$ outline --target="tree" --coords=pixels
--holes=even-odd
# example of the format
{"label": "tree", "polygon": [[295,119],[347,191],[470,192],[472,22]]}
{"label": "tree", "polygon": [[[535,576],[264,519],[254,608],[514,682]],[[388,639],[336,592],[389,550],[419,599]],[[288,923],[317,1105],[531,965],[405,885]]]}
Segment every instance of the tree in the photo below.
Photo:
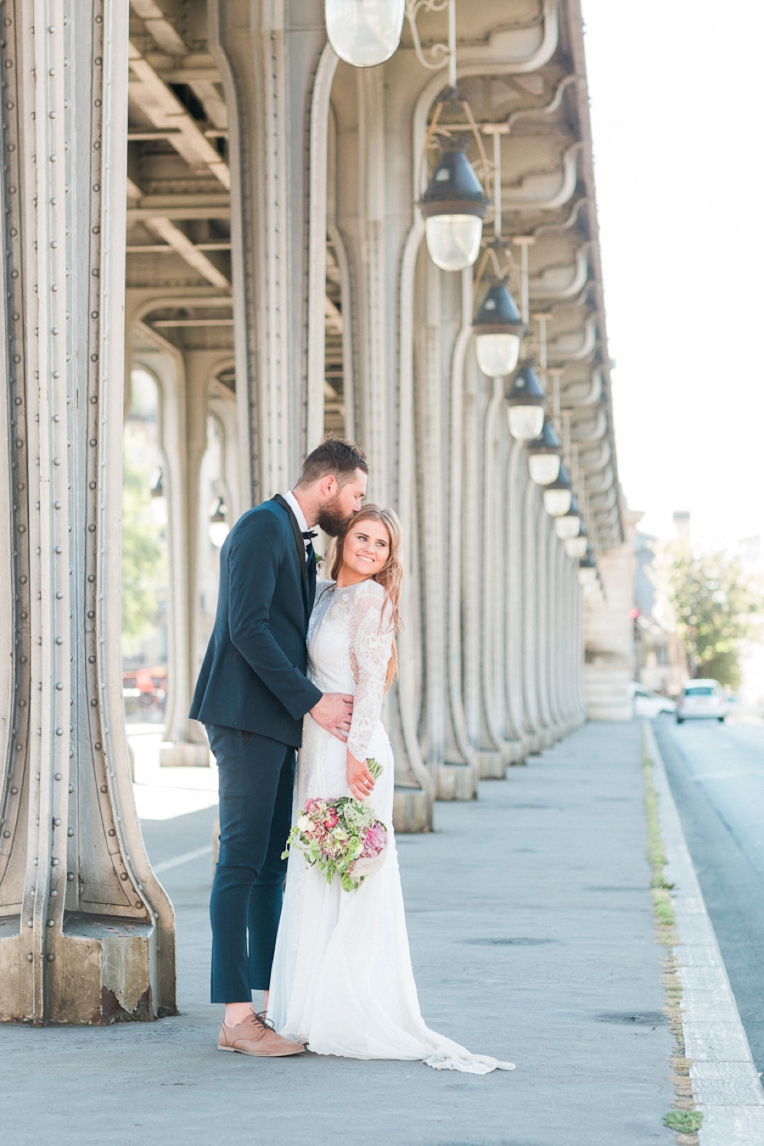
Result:
{"label": "tree", "polygon": [[760,636],[764,601],[758,581],[744,573],[739,557],[720,550],[704,552],[692,549],[685,541],[673,541],[660,547],[656,564],[656,583],[665,596],[678,631],[684,640],[692,677],[715,679],[733,690],[739,688],[741,675],[739,662],[743,644]]}
{"label": "tree", "polygon": [[139,466],[125,450],[123,474],[122,585],[122,645],[125,656],[137,655],[142,641],[156,622],[165,579],[165,551],[163,543],[163,528],[151,517],[150,469]]}

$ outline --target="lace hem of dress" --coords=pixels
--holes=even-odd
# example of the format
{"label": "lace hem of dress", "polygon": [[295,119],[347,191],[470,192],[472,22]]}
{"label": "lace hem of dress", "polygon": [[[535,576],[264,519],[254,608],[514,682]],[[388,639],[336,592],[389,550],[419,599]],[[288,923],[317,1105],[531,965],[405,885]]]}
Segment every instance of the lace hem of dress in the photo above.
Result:
{"label": "lace hem of dress", "polygon": [[467,1059],[445,1053],[437,1053],[427,1059],[423,1060],[423,1064],[438,1070],[452,1070],[479,1075],[483,1075],[496,1070],[510,1071],[516,1069],[515,1064],[501,1061],[488,1056],[470,1055]]}

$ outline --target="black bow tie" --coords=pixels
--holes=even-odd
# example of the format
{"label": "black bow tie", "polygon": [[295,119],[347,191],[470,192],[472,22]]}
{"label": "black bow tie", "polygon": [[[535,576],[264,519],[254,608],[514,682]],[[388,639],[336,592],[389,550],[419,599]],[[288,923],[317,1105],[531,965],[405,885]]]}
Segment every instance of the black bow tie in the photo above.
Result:
{"label": "black bow tie", "polygon": [[302,531],[302,537],[306,540],[312,540],[318,536],[317,532],[311,531]]}

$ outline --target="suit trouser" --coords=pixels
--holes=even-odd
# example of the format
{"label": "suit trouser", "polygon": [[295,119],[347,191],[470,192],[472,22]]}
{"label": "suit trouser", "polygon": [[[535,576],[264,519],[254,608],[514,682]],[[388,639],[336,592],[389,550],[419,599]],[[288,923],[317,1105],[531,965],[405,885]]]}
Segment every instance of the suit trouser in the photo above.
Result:
{"label": "suit trouser", "polygon": [[207,725],[208,737],[219,768],[220,849],[210,901],[212,936],[211,1002],[249,1002],[252,990],[268,990],[281,907],[287,862],[281,859],[291,824],[296,753],[295,748],[253,733],[246,743],[249,733],[227,727]]}

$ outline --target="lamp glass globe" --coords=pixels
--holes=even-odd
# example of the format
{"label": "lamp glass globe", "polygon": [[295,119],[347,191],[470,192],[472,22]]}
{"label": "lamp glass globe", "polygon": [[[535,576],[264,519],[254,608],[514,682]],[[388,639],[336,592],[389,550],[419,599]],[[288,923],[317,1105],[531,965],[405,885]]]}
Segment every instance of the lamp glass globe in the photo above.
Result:
{"label": "lamp glass globe", "polygon": [[426,238],[429,254],[436,266],[445,271],[460,271],[475,263],[479,252],[482,234],[482,220],[476,215],[432,215],[426,219]]}
{"label": "lamp glass globe", "polygon": [[543,495],[545,511],[552,517],[561,517],[565,516],[570,508],[572,499],[572,491],[569,489],[545,489]]}
{"label": "lamp glass globe", "polygon": [[579,535],[565,540],[565,548],[567,556],[573,559],[582,559],[586,554],[588,541],[585,535]]}
{"label": "lamp glass globe", "polygon": [[226,521],[212,521],[209,525],[209,535],[211,543],[217,548],[221,548],[227,538],[230,528]]}
{"label": "lamp glass globe", "polygon": [[543,427],[544,417],[544,410],[542,406],[526,406],[519,405],[508,407],[508,418],[510,433],[517,439],[523,441],[529,441],[539,436]]}
{"label": "lamp glass globe", "polygon": [[547,454],[531,454],[528,459],[530,477],[537,485],[546,486],[557,480],[560,471],[561,459],[559,455],[551,453]]}
{"label": "lamp glass globe", "polygon": [[152,518],[155,522],[161,526],[167,525],[168,521],[168,506],[166,497],[161,496],[152,496],[150,504],[150,510]]}
{"label": "lamp glass globe", "polygon": [[489,377],[496,377],[505,376],[513,372],[517,365],[520,349],[520,339],[518,335],[506,333],[477,334],[476,341],[476,351],[478,364],[482,372]]}
{"label": "lamp glass globe", "polygon": [[342,60],[356,67],[371,67],[382,63],[392,56],[399,44],[405,10],[405,0],[325,0],[325,18],[328,37],[334,51]]}
{"label": "lamp glass globe", "polygon": [[563,541],[569,539],[575,538],[580,532],[580,519],[577,515],[573,514],[555,518],[555,530],[558,537]]}

